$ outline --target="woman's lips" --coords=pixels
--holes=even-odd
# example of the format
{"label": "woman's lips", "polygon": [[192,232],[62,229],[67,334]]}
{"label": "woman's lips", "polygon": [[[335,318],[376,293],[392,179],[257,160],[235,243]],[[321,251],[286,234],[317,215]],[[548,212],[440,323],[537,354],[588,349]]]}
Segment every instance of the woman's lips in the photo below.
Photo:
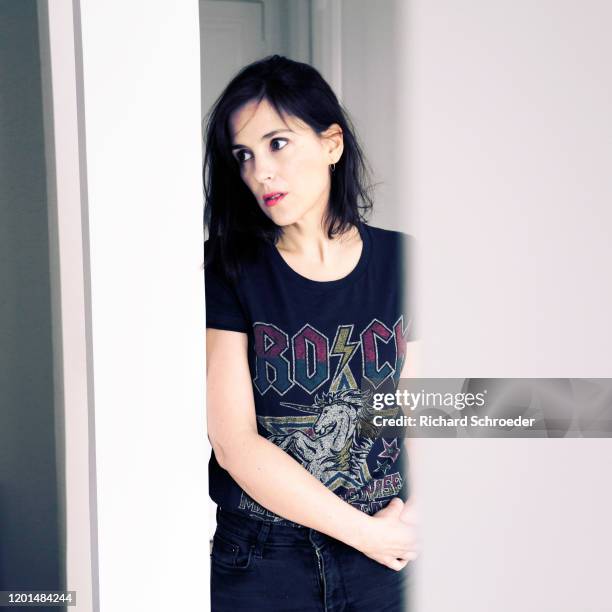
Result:
{"label": "woman's lips", "polygon": [[264,203],[267,207],[271,207],[279,203],[279,202],[288,194],[284,193],[283,194],[279,194],[279,196],[266,199],[264,199]]}

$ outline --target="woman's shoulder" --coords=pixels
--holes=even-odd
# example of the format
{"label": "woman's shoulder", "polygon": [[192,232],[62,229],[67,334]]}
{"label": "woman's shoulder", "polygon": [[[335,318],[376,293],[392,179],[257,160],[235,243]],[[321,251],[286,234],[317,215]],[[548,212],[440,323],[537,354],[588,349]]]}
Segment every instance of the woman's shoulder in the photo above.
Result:
{"label": "woman's shoulder", "polygon": [[378,246],[388,252],[389,249],[397,248],[404,249],[412,248],[415,242],[415,239],[413,235],[402,231],[388,229],[367,224],[364,224],[372,240],[374,246]]}
{"label": "woman's shoulder", "polygon": [[240,285],[245,278],[250,276],[259,274],[266,261],[265,250],[267,246],[260,240],[254,247],[241,253],[242,256],[233,268],[228,265],[220,250],[210,251],[210,240],[205,240],[204,245],[205,262],[204,269],[204,276],[210,278],[223,282],[235,287]]}

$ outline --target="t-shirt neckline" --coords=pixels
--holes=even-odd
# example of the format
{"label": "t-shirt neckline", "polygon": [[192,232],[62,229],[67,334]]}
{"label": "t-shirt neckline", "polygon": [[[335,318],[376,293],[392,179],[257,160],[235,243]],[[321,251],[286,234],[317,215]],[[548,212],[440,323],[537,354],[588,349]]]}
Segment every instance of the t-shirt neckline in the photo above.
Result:
{"label": "t-shirt neckline", "polygon": [[287,263],[275,245],[269,244],[272,253],[271,257],[273,263],[278,270],[284,275],[288,282],[312,290],[323,291],[331,289],[337,289],[354,282],[363,272],[366,268],[370,256],[371,244],[368,228],[366,224],[359,222],[357,226],[362,242],[362,248],[359,260],[353,269],[345,276],[339,279],[327,281],[319,281],[307,278],[296,271]]}

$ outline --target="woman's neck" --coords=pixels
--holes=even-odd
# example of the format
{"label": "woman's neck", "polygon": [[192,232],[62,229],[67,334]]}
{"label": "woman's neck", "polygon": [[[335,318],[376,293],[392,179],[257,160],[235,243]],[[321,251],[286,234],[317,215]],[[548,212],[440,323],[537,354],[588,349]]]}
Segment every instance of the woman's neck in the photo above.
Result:
{"label": "woman's neck", "polygon": [[353,226],[343,234],[337,235],[330,239],[325,228],[320,220],[315,224],[302,221],[285,227],[282,235],[278,242],[277,247],[281,253],[293,257],[303,258],[312,262],[318,262],[324,265],[334,258],[349,245],[360,239],[360,235],[357,227]]}
{"label": "woman's neck", "polygon": [[308,260],[312,263],[325,265],[337,257],[340,252],[360,241],[360,235],[358,229],[354,226],[342,234],[329,239],[324,221],[326,208],[316,206],[295,223],[284,227],[276,246],[281,253],[290,257]]}

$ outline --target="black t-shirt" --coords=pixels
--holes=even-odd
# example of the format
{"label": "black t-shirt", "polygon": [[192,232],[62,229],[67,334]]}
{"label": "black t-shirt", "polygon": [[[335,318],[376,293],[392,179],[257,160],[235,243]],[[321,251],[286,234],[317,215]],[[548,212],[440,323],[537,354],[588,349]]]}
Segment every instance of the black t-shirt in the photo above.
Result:
{"label": "black t-shirt", "polygon": [[[248,334],[248,356],[259,433],[285,450],[329,488],[348,502],[371,516],[396,496],[407,498],[406,469],[401,436],[390,439],[373,435],[371,427],[372,406],[367,395],[397,386],[405,356],[406,343],[415,339],[411,293],[413,238],[409,235],[361,224],[359,229],[363,243],[361,255],[356,267],[342,279],[322,282],[306,278],[292,269],[273,245],[265,244],[259,254],[246,264],[237,282],[230,282],[211,266],[205,270],[206,311],[207,327],[242,332]],[[209,464],[209,489],[211,498],[224,508],[263,520],[296,525],[263,507],[246,494],[217,462],[213,451]]]}

